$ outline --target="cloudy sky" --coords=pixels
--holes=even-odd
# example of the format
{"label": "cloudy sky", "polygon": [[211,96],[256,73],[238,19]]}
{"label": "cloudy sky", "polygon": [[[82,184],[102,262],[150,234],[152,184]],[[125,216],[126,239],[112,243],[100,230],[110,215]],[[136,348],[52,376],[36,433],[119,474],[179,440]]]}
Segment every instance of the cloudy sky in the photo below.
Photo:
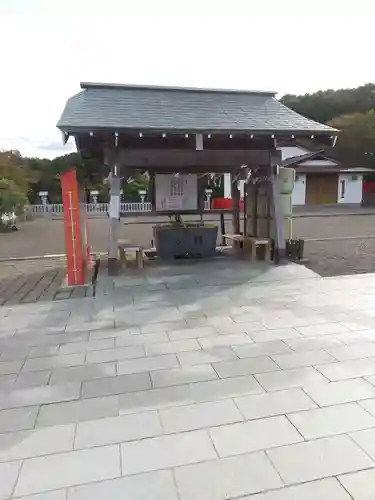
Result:
{"label": "cloudy sky", "polygon": [[19,149],[22,154],[51,158],[69,151],[73,146],[62,147],[61,136],[55,126],[67,98],[79,90],[79,81],[87,81],[276,90],[281,94],[313,92],[320,89],[351,87],[375,81],[375,66],[372,59],[375,11],[375,3],[368,0],[265,0],[261,2],[256,0],[0,0],[0,149],[10,148]]}

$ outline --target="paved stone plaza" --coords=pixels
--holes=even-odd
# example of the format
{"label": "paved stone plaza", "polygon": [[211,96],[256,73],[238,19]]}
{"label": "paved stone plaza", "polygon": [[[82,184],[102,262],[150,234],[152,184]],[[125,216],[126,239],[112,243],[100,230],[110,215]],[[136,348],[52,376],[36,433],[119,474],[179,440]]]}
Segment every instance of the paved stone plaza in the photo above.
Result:
{"label": "paved stone plaza", "polygon": [[244,500],[367,500],[375,497],[375,274],[323,279],[301,265],[269,266],[222,260],[150,268],[144,275],[131,274],[111,280],[101,276],[97,297],[0,307],[0,499],[50,500],[226,500],[240,497]]}
{"label": "paved stone plaza", "polygon": [[[374,248],[375,244],[374,238],[367,238],[375,235],[375,215],[364,208],[358,209],[357,215],[347,215],[342,207],[343,215],[339,216],[332,215],[332,211],[326,207],[316,216],[303,217],[298,210],[293,221],[293,236],[297,238],[316,239],[327,238],[327,241],[306,241],[304,254],[308,261],[307,266],[320,275],[328,276],[375,272]],[[65,254],[63,219],[55,220],[46,217],[20,224],[20,230],[14,233],[0,234],[0,291],[3,287],[1,283],[7,265],[1,259],[48,255]],[[152,226],[158,221],[167,220],[167,218],[144,217],[123,219],[119,237],[149,249],[153,237]],[[108,248],[108,237],[109,227],[107,218],[89,219],[89,242],[94,252],[106,252]],[[20,293],[14,301],[8,294],[0,293],[0,302],[30,301],[30,296],[24,295],[19,299]],[[40,260],[33,263],[35,271],[43,271],[43,264]],[[219,217],[213,214],[204,217],[219,224]],[[231,221],[229,217],[226,222],[226,231],[232,233]],[[50,288],[41,293],[39,300],[43,300],[46,294],[50,295]],[[31,296],[38,295],[32,291]],[[25,287],[29,288],[29,280]],[[17,268],[22,267],[19,262]]]}
{"label": "paved stone plaza", "polygon": [[[45,217],[26,222],[20,223],[18,232],[0,234],[0,259],[12,257],[23,257],[62,254],[66,251],[64,236],[64,230],[63,219],[53,219],[49,217]],[[303,217],[297,212],[293,222],[293,238],[325,238],[375,235],[375,214],[367,213],[364,208],[364,213],[360,212],[356,215],[351,216],[344,213],[340,216],[334,216],[328,211],[315,216]],[[163,221],[168,222],[168,217],[126,217],[121,219],[121,224],[119,238],[128,239],[137,244],[149,247],[153,236],[152,226]],[[88,234],[90,244],[95,252],[106,252],[108,248],[109,223],[108,218],[88,218]],[[219,216],[214,214],[205,214],[204,219],[215,223],[220,227]],[[230,216],[226,216],[226,229],[227,233],[232,233],[232,222]],[[189,220],[197,217],[187,216],[183,220]]]}

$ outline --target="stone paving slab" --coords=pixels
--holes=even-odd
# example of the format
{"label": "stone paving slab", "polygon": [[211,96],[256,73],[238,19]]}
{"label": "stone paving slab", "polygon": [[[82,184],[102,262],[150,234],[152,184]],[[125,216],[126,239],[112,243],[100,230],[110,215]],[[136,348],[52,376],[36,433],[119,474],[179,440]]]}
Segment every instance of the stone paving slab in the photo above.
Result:
{"label": "stone paving slab", "polygon": [[338,477],[339,481],[345,488],[354,500],[364,500],[374,498],[375,494],[375,469],[363,471],[343,475]]}
{"label": "stone paving slab", "polygon": [[64,261],[60,259],[39,259],[34,261],[32,260],[7,262],[0,262],[0,306],[5,306],[22,303],[26,304],[44,300],[51,300],[55,299],[56,295],[62,284],[66,274]]}
{"label": "stone paving slab", "polygon": [[[247,497],[242,497],[241,500],[334,500],[352,500],[350,496],[340,484],[338,480],[334,478],[329,478],[327,479],[319,480],[302,484],[297,486],[293,486],[254,495]],[[344,487],[350,491],[348,487]],[[361,472],[357,474],[362,474]]]}
{"label": "stone paving slab", "polygon": [[33,458],[24,461],[22,469],[16,485],[15,492],[15,496],[29,495],[59,488],[119,477],[121,476],[120,455],[119,446],[113,446],[101,447]]}
{"label": "stone paving slab", "polygon": [[368,455],[361,449],[346,435],[330,437],[281,447],[267,450],[267,454],[286,485],[296,484],[323,478],[374,467],[375,465]]}
{"label": "stone paving slab", "polygon": [[372,498],[375,467],[375,309],[375,279],[373,275],[324,279],[298,265],[275,268],[239,262],[206,262],[202,267],[200,263],[149,269],[143,273],[102,279],[97,296],[73,299],[68,301],[4,305],[0,310],[0,500],[92,500],[133,498],[137,500],[279,500]]}
{"label": "stone paving slab", "polygon": [[268,489],[281,488],[283,483],[279,475],[274,468],[264,452],[257,452],[259,453],[240,455],[219,460],[206,461],[202,463],[191,465],[187,465],[175,469],[175,476],[178,490],[181,500],[199,500],[208,499],[212,500],[234,498],[247,494],[259,492]]}
{"label": "stone paving slab", "polygon": [[69,489],[68,500],[102,500],[106,499],[117,500],[129,499],[134,500],[178,500],[177,494],[172,472],[169,470],[165,470],[125,477],[93,484],[74,487]]}

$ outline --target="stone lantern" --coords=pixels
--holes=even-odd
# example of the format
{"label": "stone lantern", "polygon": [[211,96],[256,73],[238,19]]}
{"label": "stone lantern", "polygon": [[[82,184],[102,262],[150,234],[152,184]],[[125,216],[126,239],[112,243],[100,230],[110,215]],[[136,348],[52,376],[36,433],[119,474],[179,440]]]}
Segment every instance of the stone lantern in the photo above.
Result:
{"label": "stone lantern", "polygon": [[206,209],[209,210],[210,210],[211,206],[211,199],[213,190],[211,188],[207,188],[205,189],[206,199]]}
{"label": "stone lantern", "polygon": [[98,203],[98,199],[99,191],[97,190],[92,190],[90,191],[90,195],[92,202],[92,203],[96,204]]}

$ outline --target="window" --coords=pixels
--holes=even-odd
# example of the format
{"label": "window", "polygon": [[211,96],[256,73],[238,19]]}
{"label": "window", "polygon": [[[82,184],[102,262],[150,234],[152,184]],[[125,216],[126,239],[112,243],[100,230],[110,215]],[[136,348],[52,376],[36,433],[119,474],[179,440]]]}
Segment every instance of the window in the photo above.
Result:
{"label": "window", "polygon": [[358,176],[357,175],[353,175],[352,177],[351,175],[351,181],[357,181],[358,180]]}
{"label": "window", "polygon": [[184,190],[183,188],[184,184],[183,179],[179,178],[172,178],[170,184],[170,195],[173,196],[183,196],[184,194]]}
{"label": "window", "polygon": [[343,198],[345,197],[345,180],[341,180],[340,183],[340,197]]}

